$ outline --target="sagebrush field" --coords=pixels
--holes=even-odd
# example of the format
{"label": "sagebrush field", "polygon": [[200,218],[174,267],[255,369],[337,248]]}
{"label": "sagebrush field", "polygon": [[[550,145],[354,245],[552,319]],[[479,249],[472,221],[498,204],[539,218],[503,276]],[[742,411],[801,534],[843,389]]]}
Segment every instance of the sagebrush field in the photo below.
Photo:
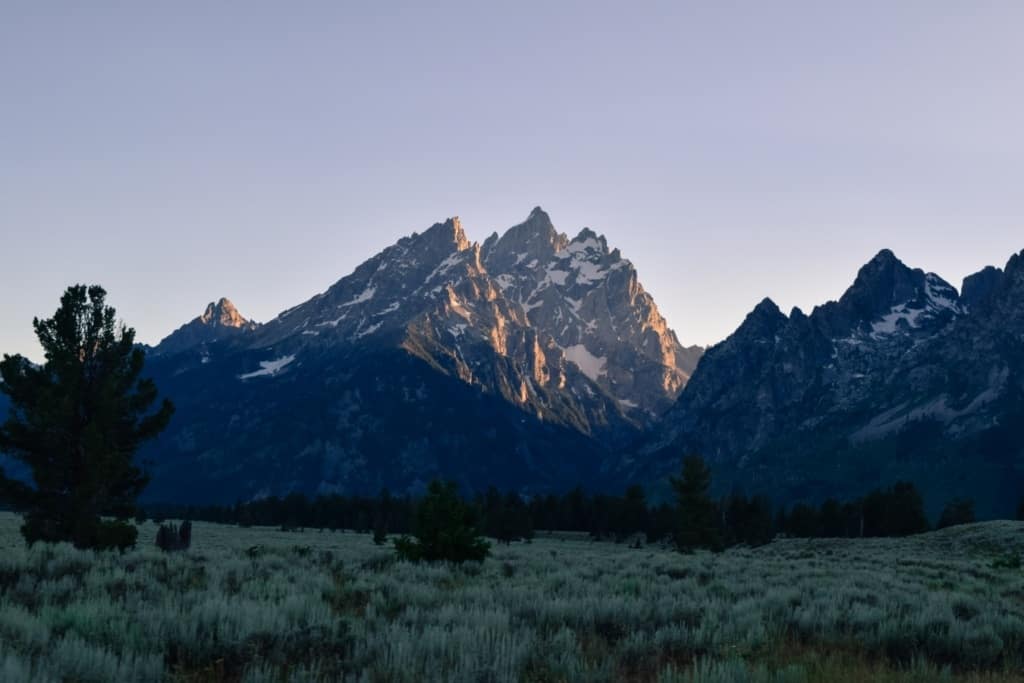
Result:
{"label": "sagebrush field", "polygon": [[994,522],[953,528],[906,539],[779,540],[760,548],[682,555],[654,544],[639,548],[542,533],[533,543],[495,547],[491,558],[479,565],[418,565],[395,561],[391,548],[374,546],[369,535],[311,530],[296,532],[195,523],[192,550],[165,555],[153,546],[155,524],[142,524],[139,548],[124,554],[78,551],[67,545],[24,548],[15,515],[3,513],[0,517],[0,674],[2,681],[496,681],[843,681],[1024,680],[1024,575],[1019,560],[1024,547],[1024,522]]}

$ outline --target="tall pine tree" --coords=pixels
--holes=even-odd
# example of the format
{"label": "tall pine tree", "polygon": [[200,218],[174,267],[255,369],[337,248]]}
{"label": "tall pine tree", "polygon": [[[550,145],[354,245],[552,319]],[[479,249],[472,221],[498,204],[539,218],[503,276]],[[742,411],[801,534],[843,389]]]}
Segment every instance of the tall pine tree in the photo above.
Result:
{"label": "tall pine tree", "polygon": [[[80,547],[125,547],[135,544],[136,529],[126,521],[135,513],[135,501],[149,479],[132,459],[141,443],[156,436],[167,424],[174,409],[166,399],[155,412],[150,410],[158,396],[153,381],[141,378],[145,353],[134,345],[135,331],[117,322],[115,309],[105,304],[106,291],[98,286],[75,285],[67,289],[53,318],[32,320],[35,332],[44,351],[45,363],[38,367],[19,355],[5,355],[0,365],[0,389],[11,398],[11,413],[0,429],[0,450],[25,463],[32,473],[32,486],[9,479],[0,470],[0,489],[24,515],[23,534],[28,543],[68,541]],[[101,515],[113,516],[117,521],[103,521]]]}
{"label": "tall pine tree", "polygon": [[483,561],[490,553],[490,544],[481,537],[472,509],[459,498],[455,483],[435,480],[429,484],[427,495],[418,504],[414,520],[413,538],[404,536],[393,541],[399,558],[413,561],[448,561],[458,563],[466,561]]}
{"label": "tall pine tree", "polygon": [[683,459],[681,478],[671,478],[671,483],[676,492],[677,502],[677,527],[675,531],[675,545],[679,551],[688,552],[698,548],[703,548],[715,551],[722,549],[722,543],[716,507],[709,495],[711,471],[702,458],[696,455],[691,455]]}

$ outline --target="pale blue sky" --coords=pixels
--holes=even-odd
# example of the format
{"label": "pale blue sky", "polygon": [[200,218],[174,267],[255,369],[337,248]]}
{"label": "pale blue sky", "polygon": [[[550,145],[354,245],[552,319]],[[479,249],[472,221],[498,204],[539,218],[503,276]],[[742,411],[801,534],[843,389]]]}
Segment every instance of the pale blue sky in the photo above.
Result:
{"label": "pale blue sky", "polygon": [[712,343],[728,335],[762,296],[806,308],[842,293],[860,265],[882,247],[953,282],[1024,247],[1024,4],[1018,1],[541,3],[244,2],[83,3],[11,1],[0,3],[0,351],[38,354],[29,320],[52,313],[65,286],[77,281],[103,283],[117,309],[147,343],[156,341],[220,296],[230,296],[245,315],[262,321],[317,293],[397,238],[459,214],[472,240],[511,226],[539,203],[568,234],[590,225],[635,263],[645,284],[684,343]]}

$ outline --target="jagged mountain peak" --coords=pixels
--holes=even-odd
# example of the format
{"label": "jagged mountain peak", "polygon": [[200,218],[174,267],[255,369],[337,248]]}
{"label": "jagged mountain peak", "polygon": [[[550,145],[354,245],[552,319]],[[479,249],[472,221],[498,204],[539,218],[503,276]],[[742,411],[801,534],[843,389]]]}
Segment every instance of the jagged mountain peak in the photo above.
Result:
{"label": "jagged mountain peak", "polygon": [[786,316],[771,298],[764,297],[747,315],[734,334],[734,336],[746,338],[752,337],[765,338],[773,338],[788,321]]}
{"label": "jagged mountain peak", "polygon": [[250,322],[241,315],[233,303],[227,297],[222,297],[216,302],[210,302],[207,306],[204,312],[198,319],[201,323],[214,326],[235,327],[242,327]]}
{"label": "jagged mountain peak", "polygon": [[936,274],[907,266],[890,249],[882,249],[859,270],[853,283],[839,299],[815,308],[811,317],[823,325],[826,336],[836,339],[860,335],[879,337],[921,328],[930,332],[948,321],[950,317],[960,312],[958,291]]}
{"label": "jagged mountain peak", "polygon": [[528,216],[528,220],[534,220],[545,221],[550,224],[550,216],[538,205],[533,208]]}
{"label": "jagged mountain peak", "polygon": [[1024,249],[1022,251],[1011,256],[1003,270],[1008,279],[1012,281],[1019,281],[1024,280]]}
{"label": "jagged mountain peak", "polygon": [[435,223],[421,235],[414,232],[411,237],[412,241],[436,243],[442,247],[452,245],[458,252],[470,248],[472,242],[467,238],[459,216],[453,216],[442,222]]}
{"label": "jagged mountain peak", "polygon": [[568,237],[556,230],[548,214],[537,206],[529,215],[526,220],[508,229],[499,237],[493,236],[486,241],[482,250],[488,269],[495,273],[504,273],[522,265],[533,267],[545,262],[568,244]]}
{"label": "jagged mountain peak", "polygon": [[961,289],[961,302],[964,307],[970,310],[986,301],[999,285],[1003,275],[1003,270],[990,265],[964,278]]}
{"label": "jagged mountain peak", "polygon": [[581,254],[592,260],[610,256],[613,261],[619,260],[621,256],[618,249],[610,253],[605,235],[599,235],[588,227],[584,227],[561,251],[561,253]]}
{"label": "jagged mountain peak", "polygon": [[610,251],[605,237],[585,227],[572,239],[556,231],[547,214],[538,208],[522,223],[510,229],[498,239],[488,238],[483,247],[486,268],[508,299],[520,305],[532,326],[546,330],[569,359],[625,409],[646,419],[667,408],[689,377],[703,349],[682,347],[647,292],[641,286],[632,263],[622,258],[618,249]]}
{"label": "jagged mountain peak", "polygon": [[571,242],[585,242],[591,240],[597,241],[607,247],[607,243],[603,235],[599,235],[589,227],[583,227],[574,239]]}
{"label": "jagged mountain peak", "polygon": [[904,300],[912,295],[923,272],[906,266],[890,249],[882,249],[873,258],[860,268],[853,284],[839,301],[844,300],[874,306],[875,302],[883,306],[891,304],[894,297]]}
{"label": "jagged mountain peak", "polygon": [[769,297],[765,297],[758,303],[752,311],[751,315],[765,316],[770,317],[781,317],[785,318],[777,304]]}
{"label": "jagged mountain peak", "polygon": [[1011,255],[1003,270],[989,265],[980,271],[965,278],[961,298],[964,307],[970,312],[979,312],[985,309],[996,310],[996,315],[1008,319],[1017,319],[1024,316],[1024,307],[1020,303],[1024,294],[1024,251]]}
{"label": "jagged mountain peak", "polygon": [[258,324],[245,318],[228,298],[224,297],[207,305],[203,313],[176,330],[159,342],[151,353],[158,354],[168,354],[177,353],[221,339],[233,337],[243,333],[251,332],[259,328]]}
{"label": "jagged mountain peak", "polygon": [[845,301],[862,308],[865,313],[874,312],[883,312],[894,305],[917,301],[923,304],[925,299],[942,298],[954,301],[959,297],[957,290],[936,274],[907,266],[890,249],[883,249],[859,270],[855,282],[840,299],[840,303]]}
{"label": "jagged mountain peak", "polygon": [[893,266],[897,264],[902,264],[902,262],[890,248],[881,248],[869,262],[869,264],[878,264],[884,266]]}
{"label": "jagged mountain peak", "polygon": [[[335,282],[327,291],[283,312],[266,327],[254,343],[267,346],[291,339],[293,343],[313,343],[320,345],[342,341],[352,342],[397,330],[408,324],[417,316],[434,309],[438,301],[449,295],[449,290],[467,278],[486,278],[481,260],[481,246],[468,240],[458,216],[434,224],[422,233],[415,232],[383,250],[360,265],[350,274]],[[487,282],[482,280],[475,283],[475,292],[489,290]]]}

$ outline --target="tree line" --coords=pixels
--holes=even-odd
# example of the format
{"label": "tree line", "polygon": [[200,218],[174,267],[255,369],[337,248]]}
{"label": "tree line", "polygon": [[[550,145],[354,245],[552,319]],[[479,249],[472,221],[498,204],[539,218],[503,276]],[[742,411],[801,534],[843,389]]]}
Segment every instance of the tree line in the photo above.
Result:
{"label": "tree line", "polygon": [[[685,458],[680,477],[672,480],[676,498],[672,502],[649,503],[643,487],[632,484],[619,496],[574,489],[566,493],[525,497],[491,487],[488,491],[461,499],[471,523],[481,534],[503,543],[532,539],[536,530],[583,532],[596,540],[671,543],[682,549],[704,548],[717,550],[736,545],[763,545],[780,535],[803,538],[826,537],[892,537],[921,533],[931,529],[920,493],[912,483],[900,482],[845,502],[830,498],[818,505],[804,503],[776,507],[769,498],[736,492],[716,500],[710,496],[711,470],[700,457]],[[412,533],[423,497],[394,496],[385,488],[377,497],[328,495],[309,498],[299,493],[224,506],[194,506],[154,505],[144,511],[157,522],[172,518],[251,526],[267,526],[290,530],[310,529],[345,530],[380,535]],[[935,529],[975,521],[973,500],[955,499],[945,507]]]}

